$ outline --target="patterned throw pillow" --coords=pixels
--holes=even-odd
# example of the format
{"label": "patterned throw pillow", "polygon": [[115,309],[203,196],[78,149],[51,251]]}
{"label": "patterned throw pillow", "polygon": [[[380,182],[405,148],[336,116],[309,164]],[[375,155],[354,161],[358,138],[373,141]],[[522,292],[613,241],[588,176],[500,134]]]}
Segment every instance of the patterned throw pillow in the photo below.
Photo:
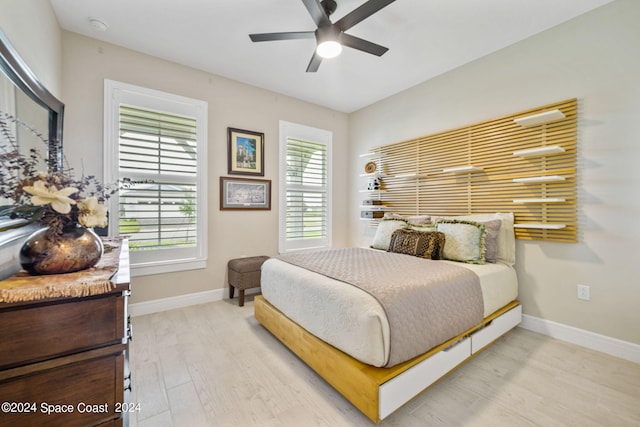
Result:
{"label": "patterned throw pillow", "polygon": [[424,232],[411,229],[400,229],[393,232],[390,242],[389,248],[389,252],[411,255],[428,259],[438,260],[442,259],[442,251],[445,244],[445,234],[436,231]]}
{"label": "patterned throw pillow", "polygon": [[485,240],[487,232],[486,225],[475,221],[455,220],[448,220],[440,219],[436,223],[437,230],[444,233],[446,237],[443,253],[444,259],[468,263],[481,264],[485,264]]}

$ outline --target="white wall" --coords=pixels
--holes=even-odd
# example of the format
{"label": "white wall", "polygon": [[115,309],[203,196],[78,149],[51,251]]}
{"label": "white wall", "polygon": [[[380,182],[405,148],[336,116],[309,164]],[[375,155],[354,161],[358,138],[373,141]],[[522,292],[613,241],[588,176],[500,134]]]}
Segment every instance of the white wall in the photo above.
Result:
{"label": "white wall", "polygon": [[[360,160],[357,156],[371,146],[395,142],[440,131],[565,99],[577,97],[579,102],[578,173],[578,202],[579,244],[517,241],[517,265],[523,313],[635,343],[640,343],[640,263],[637,258],[640,250],[640,128],[640,24],[640,3],[636,0],[619,0],[601,8],[361,110],[350,115],[351,200],[350,204],[351,244],[368,245],[373,233],[358,221]],[[576,284],[591,285],[591,302],[578,301],[576,297]]]}
{"label": "white wall", "polygon": [[23,59],[45,87],[55,96],[60,98],[61,94],[62,71],[61,66],[61,51],[62,47],[61,36],[61,31],[51,5],[49,1],[39,0],[0,0],[0,27]]}
{"label": "white wall", "polygon": [[[279,119],[333,131],[334,183],[333,214],[333,241],[335,246],[344,246],[348,243],[347,222],[347,188],[342,184],[347,181],[348,143],[348,118],[345,114],[136,52],[73,33],[63,31],[63,99],[66,105],[65,136],[65,154],[76,171],[102,176],[103,82],[105,78],[207,101],[209,114],[208,137],[209,233],[208,237],[209,257],[206,269],[134,278],[132,282],[132,303],[141,302],[225,288],[227,260],[244,255],[276,255],[278,250],[278,134]],[[268,211],[219,211],[219,177],[227,174],[227,126],[265,133],[265,179],[272,179],[272,209]]]}

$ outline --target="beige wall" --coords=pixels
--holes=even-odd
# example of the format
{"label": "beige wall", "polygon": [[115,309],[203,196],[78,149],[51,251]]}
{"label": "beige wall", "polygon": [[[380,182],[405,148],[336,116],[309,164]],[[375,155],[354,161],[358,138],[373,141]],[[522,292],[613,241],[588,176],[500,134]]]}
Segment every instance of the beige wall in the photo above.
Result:
{"label": "beige wall", "polygon": [[56,97],[61,98],[61,66],[62,54],[61,31],[54,13],[49,1],[39,0],[0,0],[0,27],[23,59],[46,88]]}
{"label": "beige wall", "polygon": [[[394,142],[574,97],[579,99],[578,194],[579,244],[517,241],[517,265],[523,313],[635,343],[640,343],[640,264],[637,259],[640,245],[640,142],[640,55],[640,3],[636,0],[619,0],[604,7],[349,115],[352,169],[350,175],[352,186],[350,209],[352,244],[368,244],[373,234],[357,220],[359,199],[357,191],[361,161],[356,157],[370,146]],[[591,285],[591,302],[578,301],[576,297],[576,284]]]}
{"label": "beige wall", "polygon": [[[209,232],[208,239],[209,251],[207,269],[133,278],[133,303],[217,289],[225,286],[227,260],[244,255],[275,255],[278,250],[278,134],[279,119],[333,131],[334,188],[333,239],[335,246],[345,246],[347,242],[347,190],[341,183],[346,182],[348,120],[347,115],[264,90],[65,31],[63,35],[63,90],[66,107],[65,138],[65,152],[71,165],[102,177],[103,81],[106,78],[207,101],[209,114],[208,131]],[[272,211],[219,211],[219,177],[227,174],[227,127],[235,127],[265,133],[265,179],[272,179]]]}

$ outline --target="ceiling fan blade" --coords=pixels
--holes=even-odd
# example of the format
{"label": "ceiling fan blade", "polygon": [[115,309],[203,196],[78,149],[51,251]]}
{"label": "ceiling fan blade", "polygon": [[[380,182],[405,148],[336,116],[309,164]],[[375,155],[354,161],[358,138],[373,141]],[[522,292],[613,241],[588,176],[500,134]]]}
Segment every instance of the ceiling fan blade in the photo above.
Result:
{"label": "ceiling fan blade", "polygon": [[322,60],[322,56],[321,58],[315,51],[310,61],[306,70],[306,72],[316,72],[318,69]]}
{"label": "ceiling fan blade", "polygon": [[334,24],[342,31],[345,31],[372,15],[386,6],[394,2],[396,0],[370,0],[343,17]]}
{"label": "ceiling fan blade", "polygon": [[382,46],[368,41],[348,34],[343,33],[341,36],[341,43],[346,46],[378,56],[381,56],[388,51],[388,48]]}
{"label": "ceiling fan blade", "polygon": [[318,27],[323,26],[332,25],[324,9],[321,5],[319,0],[301,0],[309,12],[311,16],[315,23]]}
{"label": "ceiling fan blade", "polygon": [[270,33],[250,34],[249,36],[253,42],[273,41],[298,39],[315,38],[315,31],[304,31],[302,32],[288,32]]}

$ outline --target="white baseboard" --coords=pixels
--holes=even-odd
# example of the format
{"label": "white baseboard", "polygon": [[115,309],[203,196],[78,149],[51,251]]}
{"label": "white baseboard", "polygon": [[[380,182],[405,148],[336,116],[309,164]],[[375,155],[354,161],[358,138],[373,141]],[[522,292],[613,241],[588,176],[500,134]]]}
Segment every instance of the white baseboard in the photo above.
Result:
{"label": "white baseboard", "polygon": [[[133,317],[180,308],[188,306],[206,303],[225,299],[229,297],[229,290],[227,288],[208,291],[149,301],[129,304],[128,308],[129,314]],[[259,288],[254,288],[245,290],[245,295],[261,292]]]}
{"label": "white baseboard", "polygon": [[522,321],[519,326],[526,329],[597,351],[637,363],[640,363],[640,345],[598,334],[566,325],[528,315],[522,315]]}

